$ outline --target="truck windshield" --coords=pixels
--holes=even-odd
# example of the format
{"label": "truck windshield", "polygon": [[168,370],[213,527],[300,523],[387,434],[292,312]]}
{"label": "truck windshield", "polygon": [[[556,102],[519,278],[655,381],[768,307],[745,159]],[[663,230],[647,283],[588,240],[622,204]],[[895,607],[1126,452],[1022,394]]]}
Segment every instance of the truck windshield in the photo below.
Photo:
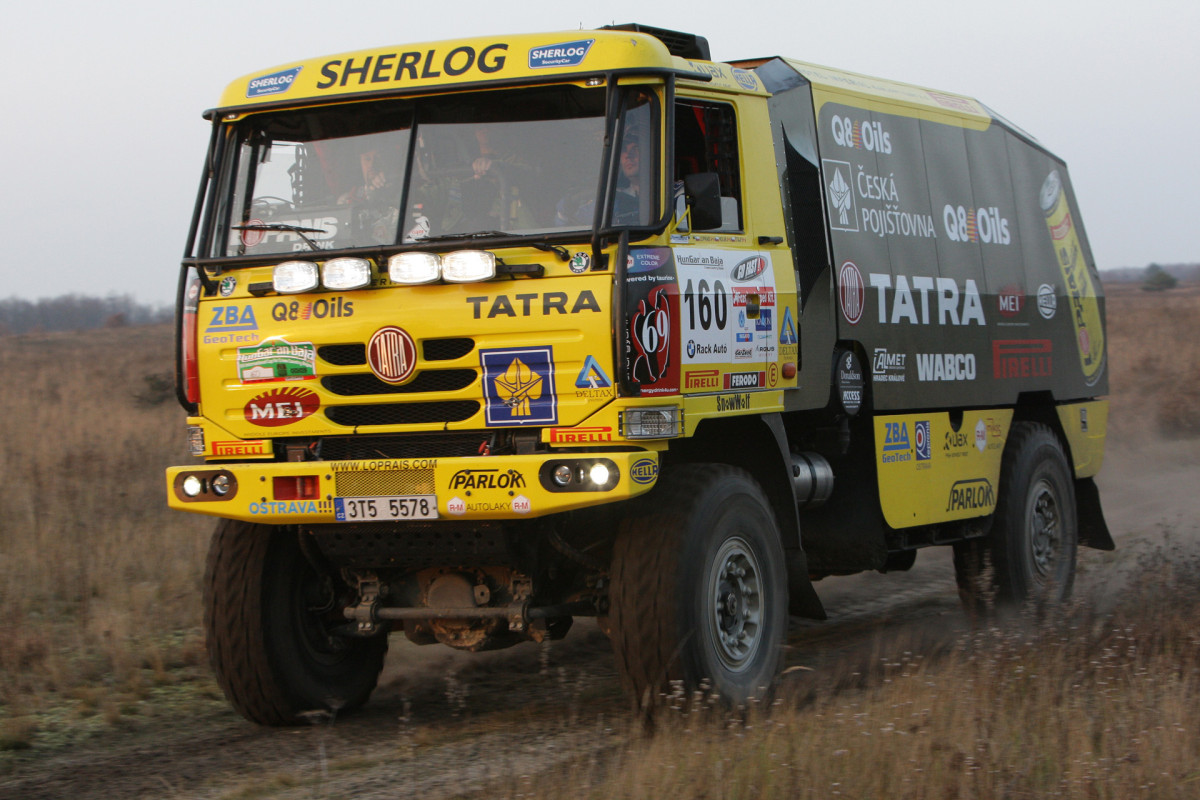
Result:
{"label": "truck windshield", "polygon": [[[567,86],[433,97],[412,101],[363,102],[316,109],[253,115],[237,123],[232,151],[236,162],[227,171],[226,207],[218,211],[212,256],[223,257],[382,246],[481,232],[544,236],[592,228],[605,137],[605,91]],[[631,206],[618,197],[612,210],[612,222],[621,225],[646,225],[657,215],[648,201]],[[625,149],[656,153],[657,130],[640,122],[636,141],[626,133]],[[627,119],[649,119],[653,97],[643,92],[625,108]],[[614,197],[628,187],[629,154],[625,154],[625,170],[617,169]],[[642,180],[651,185],[653,164],[646,163]]]}

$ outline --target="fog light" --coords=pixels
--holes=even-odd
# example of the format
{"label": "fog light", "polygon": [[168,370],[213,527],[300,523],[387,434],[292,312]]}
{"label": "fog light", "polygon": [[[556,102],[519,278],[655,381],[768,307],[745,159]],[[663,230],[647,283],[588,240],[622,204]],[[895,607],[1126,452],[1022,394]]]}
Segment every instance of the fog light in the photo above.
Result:
{"label": "fog light", "polygon": [[629,409],[625,411],[622,418],[623,428],[621,432],[625,438],[633,439],[652,438],[667,438],[679,436],[682,425],[682,415],[679,407],[671,406],[669,407],[660,407]]}
{"label": "fog light", "polygon": [[602,463],[596,463],[590,468],[589,477],[592,482],[597,485],[603,485],[609,482],[610,474],[608,467]]}
{"label": "fog light", "polygon": [[211,480],[211,488],[214,493],[219,496],[224,496],[230,491],[231,485],[229,476],[225,474],[219,474]]}
{"label": "fog light", "polygon": [[572,479],[572,471],[569,465],[559,465],[554,470],[553,475],[555,483],[561,486],[565,486],[569,485]]}
{"label": "fog light", "polygon": [[196,497],[202,493],[204,489],[203,481],[195,475],[189,475],[184,480],[182,484],[182,491],[189,497]]}

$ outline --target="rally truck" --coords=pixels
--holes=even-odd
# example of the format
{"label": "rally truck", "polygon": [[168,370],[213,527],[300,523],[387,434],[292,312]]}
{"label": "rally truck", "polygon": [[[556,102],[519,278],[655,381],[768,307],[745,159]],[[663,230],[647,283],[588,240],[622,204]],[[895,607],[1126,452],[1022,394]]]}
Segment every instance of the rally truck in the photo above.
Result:
{"label": "rally truck", "polygon": [[166,471],[171,506],[218,517],[203,581],[207,651],[224,692],[242,716],[265,725],[291,724],[313,709],[349,710],[365,702],[377,682],[391,635],[473,651],[562,638],[576,617],[593,617],[611,639],[624,683],[636,702],[650,706],[668,685],[708,686],[734,704],[768,691],[778,671],[789,615],[824,617],[814,581],[829,575],[908,569],[922,547],[952,546],[963,601],[985,614],[996,604],[1059,600],[1071,589],[1078,545],[1112,548],[1094,481],[1105,444],[1107,379],[1103,295],[1066,166],[1028,134],[971,98],[777,57],[714,63],[704,37],[629,24],[593,30],[389,46],[288,63],[235,80],[206,115],[212,131],[178,282],[177,379],[193,463]]}

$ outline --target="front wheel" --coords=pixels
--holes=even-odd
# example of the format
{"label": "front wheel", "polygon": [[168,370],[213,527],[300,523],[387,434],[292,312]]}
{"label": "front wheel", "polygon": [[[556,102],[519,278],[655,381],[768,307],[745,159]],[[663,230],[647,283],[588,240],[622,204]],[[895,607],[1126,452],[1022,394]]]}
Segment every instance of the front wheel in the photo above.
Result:
{"label": "front wheel", "polygon": [[234,707],[248,720],[263,725],[286,725],[302,723],[304,711],[348,711],[364,703],[376,685],[387,648],[386,633],[369,638],[344,637],[337,631],[347,624],[341,613],[346,589],[334,576],[321,574],[303,554],[297,532],[292,528],[222,520],[214,533],[207,560],[204,588],[206,646],[218,683]]}
{"label": "front wheel", "polygon": [[986,611],[989,605],[1017,606],[1027,602],[1061,602],[1069,596],[1074,579],[1078,538],[1078,527],[1073,480],[1070,467],[1058,438],[1047,426],[1029,422],[1014,423],[1002,461],[999,498],[990,535],[985,539],[961,543],[955,546],[955,564],[961,598],[970,611]]}
{"label": "front wheel", "polygon": [[776,519],[762,490],[748,473],[726,465],[683,465],[663,478],[636,515],[624,521],[615,546],[610,589],[612,637],[619,670],[639,706],[650,706],[677,681],[690,691],[707,685],[730,704],[743,704],[764,694],[777,675],[787,623],[787,578],[783,551]]}

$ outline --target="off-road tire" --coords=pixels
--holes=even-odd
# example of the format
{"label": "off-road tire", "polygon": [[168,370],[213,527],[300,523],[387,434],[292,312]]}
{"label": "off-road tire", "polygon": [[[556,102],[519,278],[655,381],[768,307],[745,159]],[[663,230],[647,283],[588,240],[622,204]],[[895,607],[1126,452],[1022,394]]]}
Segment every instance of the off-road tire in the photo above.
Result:
{"label": "off-road tire", "polygon": [[969,612],[985,615],[997,609],[1012,608],[1028,603],[1059,603],[1069,597],[1073,584],[1078,543],[1078,524],[1072,472],[1060,441],[1051,429],[1039,423],[1017,422],[1012,427],[1002,461],[998,501],[989,536],[955,545],[954,560],[960,596]]}
{"label": "off-road tire", "polygon": [[687,692],[706,686],[732,705],[741,705],[768,692],[778,672],[787,625],[787,577],[778,524],[763,491],[747,472],[724,464],[682,465],[668,473],[622,524],[614,549],[610,595],[611,636],[622,681],[638,707],[645,709],[655,706],[677,681]]}
{"label": "off-road tire", "polygon": [[362,706],[376,685],[387,648],[386,634],[365,638],[349,638],[331,633],[334,627],[347,624],[336,601],[336,586],[332,578],[320,576],[302,552],[294,528],[221,520],[212,536],[204,579],[204,620],[207,652],[219,685],[235,709],[251,722],[273,726],[301,724],[305,712],[321,711],[339,713]]}

